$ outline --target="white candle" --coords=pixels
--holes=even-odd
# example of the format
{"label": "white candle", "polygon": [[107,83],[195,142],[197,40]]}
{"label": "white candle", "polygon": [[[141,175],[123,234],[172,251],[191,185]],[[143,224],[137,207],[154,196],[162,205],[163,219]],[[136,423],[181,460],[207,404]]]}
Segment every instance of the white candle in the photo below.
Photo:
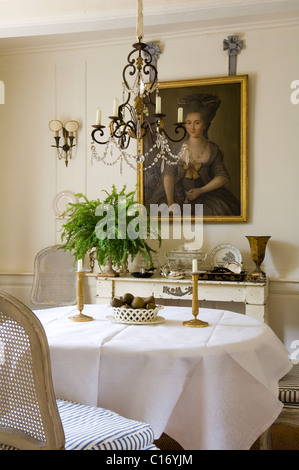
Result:
{"label": "white candle", "polygon": [[184,108],[180,107],[178,109],[178,118],[177,122],[180,123],[184,122],[183,121],[183,109]]}
{"label": "white candle", "polygon": [[118,116],[118,110],[119,104],[118,99],[114,99],[113,106],[113,116]]}
{"label": "white candle", "polygon": [[158,96],[156,98],[156,114],[161,114],[161,98],[162,97]]}
{"label": "white candle", "polygon": [[96,118],[96,123],[97,125],[101,125],[101,110],[102,109],[98,108]]}
{"label": "white candle", "polygon": [[142,38],[143,36],[143,2],[142,0],[138,0],[137,7],[137,22],[136,35],[137,39]]}
{"label": "white candle", "polygon": [[192,272],[196,272],[198,271],[197,260],[198,259],[193,259],[192,264]]}
{"label": "white candle", "polygon": [[79,259],[77,265],[77,272],[82,272],[83,270],[83,260],[81,259]]}

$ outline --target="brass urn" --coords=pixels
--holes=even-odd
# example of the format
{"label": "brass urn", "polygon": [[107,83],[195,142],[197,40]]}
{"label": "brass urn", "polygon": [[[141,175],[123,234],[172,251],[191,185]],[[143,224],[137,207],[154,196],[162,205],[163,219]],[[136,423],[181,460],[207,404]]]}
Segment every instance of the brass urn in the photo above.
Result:
{"label": "brass urn", "polygon": [[261,265],[263,261],[265,256],[266,247],[268,240],[272,237],[268,236],[246,236],[249,242],[251,251],[251,255],[252,259],[255,264],[255,270],[249,274],[249,280],[259,281],[260,280],[264,280],[266,276],[265,272],[261,270]]}

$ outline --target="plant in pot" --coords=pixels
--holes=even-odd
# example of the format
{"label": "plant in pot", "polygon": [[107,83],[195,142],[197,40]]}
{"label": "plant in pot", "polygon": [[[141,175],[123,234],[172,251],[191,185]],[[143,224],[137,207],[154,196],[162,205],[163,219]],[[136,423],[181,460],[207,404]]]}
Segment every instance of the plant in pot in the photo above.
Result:
{"label": "plant in pot", "polygon": [[[102,201],[100,199],[90,200],[81,193],[75,195],[84,200],[74,203],[68,203],[68,209],[61,215],[68,218],[67,222],[63,224],[61,237],[63,244],[62,248],[71,252],[77,260],[83,259],[86,255],[95,250],[97,260],[100,267],[104,267],[102,274],[106,276],[116,276],[113,266],[120,269],[127,261],[130,254],[132,262],[137,254],[141,254],[146,261],[146,267],[152,266],[152,253],[156,251],[149,246],[146,240],[150,235],[150,226],[147,222],[147,212],[145,207],[136,203],[135,198],[136,191],[126,192],[126,185],[118,192],[114,184],[110,193],[105,190],[106,196]],[[160,245],[161,243],[160,234],[156,234]]]}

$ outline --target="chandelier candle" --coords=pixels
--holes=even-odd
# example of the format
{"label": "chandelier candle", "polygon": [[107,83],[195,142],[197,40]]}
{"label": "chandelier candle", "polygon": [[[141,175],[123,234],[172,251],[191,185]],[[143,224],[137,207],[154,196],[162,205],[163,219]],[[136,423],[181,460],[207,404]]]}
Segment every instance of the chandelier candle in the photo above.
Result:
{"label": "chandelier candle", "polygon": [[176,122],[181,123],[183,122],[183,109],[184,108],[180,107],[178,109],[178,121]]}
{"label": "chandelier candle", "polygon": [[114,117],[118,116],[118,114],[119,104],[118,99],[114,99],[113,106],[113,115]]}
{"label": "chandelier candle", "polygon": [[97,125],[101,125],[101,110],[102,109],[98,108],[96,118],[96,123]]}
{"label": "chandelier candle", "polygon": [[161,114],[161,98],[162,97],[158,96],[156,98],[156,114]]}

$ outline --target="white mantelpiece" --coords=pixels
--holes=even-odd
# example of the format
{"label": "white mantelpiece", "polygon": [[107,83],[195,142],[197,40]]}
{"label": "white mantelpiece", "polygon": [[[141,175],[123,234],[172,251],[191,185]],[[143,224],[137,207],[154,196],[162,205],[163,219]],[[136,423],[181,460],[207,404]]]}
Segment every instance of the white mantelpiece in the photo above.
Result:
{"label": "white mantelpiece", "polygon": [[[192,300],[192,282],[191,278],[178,280],[169,279],[160,277],[142,278],[137,279],[131,276],[122,276],[113,278],[98,278],[96,291],[97,303],[109,303],[112,297],[119,297],[130,291],[134,296],[148,296],[153,295],[156,299],[171,300]],[[216,281],[199,281],[198,286],[198,300],[232,302],[239,302],[245,304],[245,314],[262,321],[267,321],[268,278],[264,283]]]}

